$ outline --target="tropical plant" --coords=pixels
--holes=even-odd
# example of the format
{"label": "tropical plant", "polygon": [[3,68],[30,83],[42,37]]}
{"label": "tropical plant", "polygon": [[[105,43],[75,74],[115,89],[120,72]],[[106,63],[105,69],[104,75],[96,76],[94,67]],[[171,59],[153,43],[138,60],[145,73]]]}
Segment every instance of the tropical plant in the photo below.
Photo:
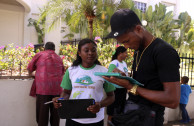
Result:
{"label": "tropical plant", "polygon": [[186,34],[185,39],[186,37],[185,44],[182,45],[187,46],[188,46],[188,49],[191,50],[191,54],[194,54],[194,25],[193,23],[191,23],[190,27],[191,25],[190,29]]}
{"label": "tropical plant", "polygon": [[44,43],[45,29],[45,19],[47,18],[43,18],[40,22],[37,22],[39,21],[31,18],[28,19],[29,23],[28,26],[34,26],[38,36],[38,42],[39,44],[43,44]]}
{"label": "tropical plant", "polygon": [[136,12],[139,16],[141,15],[140,11],[135,8],[133,3],[132,0],[120,0],[120,2],[116,2],[115,0],[67,0],[52,0],[48,2],[48,3],[41,12],[41,15],[40,20],[44,19],[48,14],[49,16],[49,20],[52,22],[48,23],[49,25],[49,30],[51,30],[58,21],[62,18],[66,23],[69,27],[72,32],[76,33],[80,33],[82,37],[86,37],[92,38],[97,35],[99,36],[103,36],[108,34],[108,31],[110,24],[109,24],[111,16],[117,9],[122,8],[130,8]]}
{"label": "tropical plant", "polygon": [[189,32],[190,28],[191,18],[187,12],[183,12],[181,13],[180,14],[178,18],[178,20],[179,18],[178,23],[180,27],[180,35],[177,41],[178,45],[178,48],[182,45],[184,44],[182,43],[189,40],[190,41],[192,37],[191,34],[191,33],[190,31],[188,38],[186,34]]}
{"label": "tropical plant", "polygon": [[187,41],[189,45],[189,49],[190,49],[192,54],[194,54],[194,29],[190,29],[188,33],[187,38],[188,41]]}
{"label": "tropical plant", "polygon": [[176,46],[176,39],[175,32],[178,32],[178,29],[179,27],[177,23],[177,20],[173,19],[173,13],[172,11],[168,12],[166,10],[166,6],[160,3],[159,4],[158,6],[156,3],[155,8],[154,12],[151,5],[150,5],[144,14],[142,14],[142,19],[147,21],[147,24],[146,29],[150,32],[155,36],[160,38],[168,42],[174,46]]}

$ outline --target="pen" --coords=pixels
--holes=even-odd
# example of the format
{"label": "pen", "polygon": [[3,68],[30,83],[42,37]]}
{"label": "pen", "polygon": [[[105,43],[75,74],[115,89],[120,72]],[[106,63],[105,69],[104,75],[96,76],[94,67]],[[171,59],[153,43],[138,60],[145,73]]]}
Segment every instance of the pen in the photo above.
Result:
{"label": "pen", "polygon": [[[48,102],[43,103],[45,104],[49,104],[54,102],[52,101],[48,101]],[[59,100],[63,100],[65,98],[58,98],[60,99],[56,99]]]}

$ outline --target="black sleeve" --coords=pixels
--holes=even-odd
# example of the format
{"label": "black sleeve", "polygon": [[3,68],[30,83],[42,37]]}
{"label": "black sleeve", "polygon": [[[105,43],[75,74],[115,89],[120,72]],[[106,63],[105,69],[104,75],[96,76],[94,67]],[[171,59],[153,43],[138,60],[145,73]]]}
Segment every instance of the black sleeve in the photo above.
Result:
{"label": "black sleeve", "polygon": [[163,82],[173,82],[180,81],[180,77],[179,68],[180,59],[178,53],[172,48],[165,48],[165,49],[158,51],[158,53],[156,57],[157,63],[157,65],[159,77],[162,83]]}

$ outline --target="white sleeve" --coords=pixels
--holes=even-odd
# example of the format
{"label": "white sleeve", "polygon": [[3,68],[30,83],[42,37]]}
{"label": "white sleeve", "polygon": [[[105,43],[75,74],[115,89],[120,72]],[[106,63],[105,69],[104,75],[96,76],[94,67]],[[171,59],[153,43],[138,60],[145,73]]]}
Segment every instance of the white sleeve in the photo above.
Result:
{"label": "white sleeve", "polygon": [[113,60],[110,64],[114,64],[117,68],[118,66],[118,61],[117,60]]}

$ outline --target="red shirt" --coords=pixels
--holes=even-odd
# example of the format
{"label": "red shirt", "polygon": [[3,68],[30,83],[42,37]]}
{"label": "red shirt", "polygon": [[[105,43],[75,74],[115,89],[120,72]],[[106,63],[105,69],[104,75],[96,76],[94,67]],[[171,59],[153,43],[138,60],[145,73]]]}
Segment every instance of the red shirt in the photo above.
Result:
{"label": "red shirt", "polygon": [[63,76],[64,72],[64,68],[62,60],[53,50],[47,50],[40,52],[35,55],[30,62],[27,69],[32,72],[32,71],[36,71],[35,76],[36,90],[36,94],[45,95],[57,95],[61,94],[62,90],[62,89],[60,86]]}

